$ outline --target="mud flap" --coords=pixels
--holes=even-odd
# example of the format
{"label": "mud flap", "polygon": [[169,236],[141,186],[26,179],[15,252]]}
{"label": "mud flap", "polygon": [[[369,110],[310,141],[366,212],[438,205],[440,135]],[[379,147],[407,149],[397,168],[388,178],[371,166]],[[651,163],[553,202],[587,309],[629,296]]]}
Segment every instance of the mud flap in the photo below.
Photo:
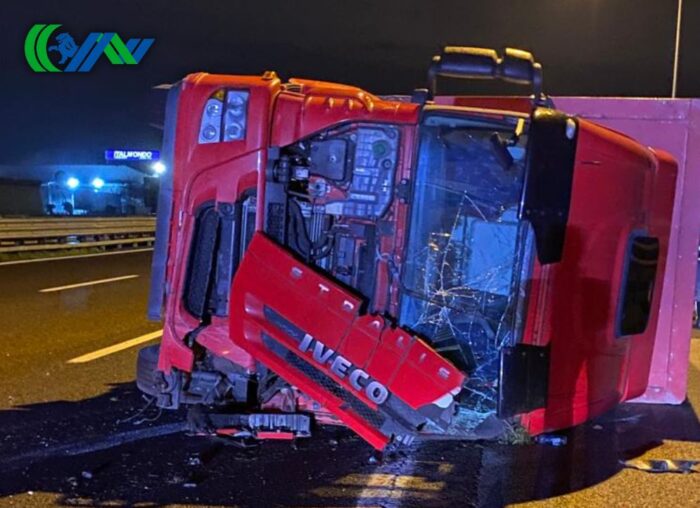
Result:
{"label": "mud flap", "polygon": [[454,397],[460,390],[465,380],[464,374],[425,343],[405,330],[391,325],[383,317],[364,313],[362,298],[296,259],[290,252],[258,231],[253,237],[233,282],[230,316],[230,335],[232,340],[263,364],[329,410],[375,448],[382,450],[391,439],[409,440],[426,425],[434,430],[448,425],[454,411]]}

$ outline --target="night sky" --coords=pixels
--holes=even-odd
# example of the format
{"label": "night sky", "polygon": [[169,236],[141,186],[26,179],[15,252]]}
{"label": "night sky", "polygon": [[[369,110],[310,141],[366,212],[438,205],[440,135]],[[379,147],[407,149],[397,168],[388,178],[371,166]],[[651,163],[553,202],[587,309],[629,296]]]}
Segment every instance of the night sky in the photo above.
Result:
{"label": "night sky", "polygon": [[[432,55],[444,43],[501,48],[505,46],[528,48],[544,66],[545,91],[553,95],[668,96],[670,92],[677,0],[422,0],[376,0],[196,1],[162,0],[148,1],[4,0],[0,6],[0,116],[0,164],[31,163],[101,163],[105,148],[158,148],[161,133],[152,127],[152,86],[175,81],[193,71],[235,74],[257,74],[270,68],[285,78],[299,76],[355,84],[376,93],[405,93],[425,84],[425,71]],[[35,23],[58,23],[80,43],[90,31],[116,31],[125,40],[132,37],[154,37],[156,41],[141,63],[135,66],[112,66],[103,56],[90,73],[33,73],[24,61],[23,42],[28,29]],[[693,50],[700,46],[700,2],[686,2],[681,49],[679,96],[700,96],[700,54]],[[489,92],[482,82],[460,84],[462,92]]]}

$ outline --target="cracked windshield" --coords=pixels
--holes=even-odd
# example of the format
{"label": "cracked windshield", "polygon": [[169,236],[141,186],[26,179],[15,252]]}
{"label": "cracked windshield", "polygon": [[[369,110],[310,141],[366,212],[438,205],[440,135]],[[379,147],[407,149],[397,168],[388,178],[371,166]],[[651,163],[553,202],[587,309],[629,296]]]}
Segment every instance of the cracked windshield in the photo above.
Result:
{"label": "cracked windshield", "polygon": [[513,344],[519,331],[532,250],[527,227],[517,219],[524,174],[526,135],[522,134],[524,121],[513,118],[495,121],[429,115],[421,127],[408,252],[402,279],[403,289],[400,317],[401,323],[429,340],[437,350],[469,373],[468,389],[461,394],[460,412],[465,425],[476,426],[496,410],[499,352],[503,346]]}

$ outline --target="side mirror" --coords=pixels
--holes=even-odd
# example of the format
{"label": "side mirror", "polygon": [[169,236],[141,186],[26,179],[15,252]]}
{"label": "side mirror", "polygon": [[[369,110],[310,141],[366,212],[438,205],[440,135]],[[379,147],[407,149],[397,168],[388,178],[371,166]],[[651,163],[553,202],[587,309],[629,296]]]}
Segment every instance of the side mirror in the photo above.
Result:
{"label": "side mirror", "polygon": [[536,108],[532,113],[528,139],[528,150],[523,191],[518,218],[530,222],[534,233],[538,259],[541,264],[558,263],[562,257],[568,221],[573,182],[578,130],[578,121],[574,118],[554,109],[544,108]]}
{"label": "side mirror", "polygon": [[440,54],[433,57],[428,73],[428,83],[430,91],[434,96],[437,92],[437,77],[444,77],[470,79],[498,79],[508,82],[525,85],[531,85],[536,103],[541,103],[545,100],[542,91],[542,66],[534,60],[533,55],[527,51],[511,48],[506,48],[502,57],[493,49],[473,47],[447,46],[442,49]]}

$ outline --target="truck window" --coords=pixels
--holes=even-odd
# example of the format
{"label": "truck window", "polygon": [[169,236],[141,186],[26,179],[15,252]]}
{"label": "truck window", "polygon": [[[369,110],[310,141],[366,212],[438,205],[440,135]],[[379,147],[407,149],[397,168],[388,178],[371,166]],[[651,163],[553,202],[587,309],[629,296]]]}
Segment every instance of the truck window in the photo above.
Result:
{"label": "truck window", "polygon": [[527,226],[517,218],[523,183],[526,135],[515,135],[516,118],[499,121],[463,119],[458,117],[434,116],[426,118],[420,129],[418,158],[415,176],[407,253],[402,276],[400,322],[425,338],[441,353],[470,374],[473,402],[470,406],[484,412],[493,410],[496,398],[499,353],[502,346],[515,344],[518,331],[517,314],[522,305],[520,282],[531,265],[532,244]]}
{"label": "truck window", "polygon": [[642,235],[634,232],[629,239],[623,277],[623,283],[617,321],[618,325],[617,336],[623,336],[639,334],[645,332],[649,319],[651,306],[658,263],[659,249],[659,242],[657,238]]}

